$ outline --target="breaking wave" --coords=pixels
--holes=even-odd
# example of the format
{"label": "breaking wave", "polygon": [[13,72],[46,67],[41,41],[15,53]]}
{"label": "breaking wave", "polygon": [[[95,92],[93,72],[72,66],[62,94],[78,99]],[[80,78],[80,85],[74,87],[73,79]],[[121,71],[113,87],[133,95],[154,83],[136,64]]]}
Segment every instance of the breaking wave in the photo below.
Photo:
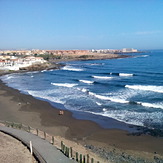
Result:
{"label": "breaking wave", "polygon": [[43,70],[40,72],[46,72],[48,70]]}
{"label": "breaking wave", "polygon": [[133,76],[134,74],[121,73],[119,73],[119,76]]}
{"label": "breaking wave", "polygon": [[142,102],[138,102],[136,103],[146,107],[154,108],[163,109],[163,103],[148,103]]}
{"label": "breaking wave", "polygon": [[108,74],[116,76],[125,76],[123,77],[128,76],[134,76],[134,74],[126,73],[117,73],[111,72]]}
{"label": "breaking wave", "polygon": [[151,91],[161,93],[163,93],[163,86],[158,86],[146,85],[148,86],[140,85],[126,85],[125,87],[127,88],[139,90],[147,91]]}
{"label": "breaking wave", "polygon": [[113,77],[103,76],[91,76],[94,78],[107,80],[108,79],[113,79]]}
{"label": "breaking wave", "polygon": [[83,92],[88,93],[89,91],[89,90],[85,88],[79,89],[81,88],[77,88],[78,90]]}
{"label": "breaking wave", "polygon": [[80,68],[76,68],[71,66],[66,66],[62,68],[62,70],[73,71],[84,71],[84,70]]}
{"label": "breaking wave", "polygon": [[97,102],[95,103],[99,106],[103,105],[101,103]]}
{"label": "breaking wave", "polygon": [[69,87],[73,87],[79,84],[75,84],[65,83],[50,83],[55,86],[67,87],[71,88]]}
{"label": "breaking wave", "polygon": [[163,103],[150,103],[142,102],[132,101],[116,97],[110,97],[96,94],[92,92],[88,92],[88,94],[102,100],[106,100],[111,101],[116,103],[120,103],[124,104],[127,103],[133,105],[143,105],[141,106],[152,108],[163,109]]}
{"label": "breaking wave", "polygon": [[138,112],[123,110],[108,110],[104,108],[103,107],[103,112],[99,113],[92,112],[88,111],[89,112],[96,115],[99,115],[112,118],[122,122],[124,122],[128,124],[136,125],[140,126],[144,126],[148,127],[149,126],[151,127],[153,125],[162,123],[163,115],[159,113],[162,113],[160,112],[155,112],[151,113],[143,112]]}
{"label": "breaking wave", "polygon": [[110,97],[105,96],[96,94],[92,92],[89,92],[88,94],[102,100],[108,100],[113,102],[122,103],[128,103],[130,102],[123,99],[121,99]]}
{"label": "breaking wave", "polygon": [[135,56],[132,58],[137,58],[144,57],[148,57],[150,55],[137,55],[139,56]]}
{"label": "breaking wave", "polygon": [[52,90],[38,91],[34,91],[26,90],[26,91],[28,94],[38,98],[44,99],[49,101],[58,103],[63,104],[65,103],[63,100],[57,97],[50,96],[49,94],[54,93],[52,92],[56,90]]}
{"label": "breaking wave", "polygon": [[80,82],[88,84],[93,84],[95,82],[93,81],[83,80],[79,80]]}

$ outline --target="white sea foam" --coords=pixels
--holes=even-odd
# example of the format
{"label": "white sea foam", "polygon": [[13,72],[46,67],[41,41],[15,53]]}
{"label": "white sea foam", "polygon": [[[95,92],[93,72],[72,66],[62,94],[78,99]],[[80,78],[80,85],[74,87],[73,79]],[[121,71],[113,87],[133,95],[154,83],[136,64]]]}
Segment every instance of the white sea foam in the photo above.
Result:
{"label": "white sea foam", "polygon": [[143,126],[143,124],[142,120],[135,119],[135,118],[133,115],[134,118],[129,119],[127,113],[126,115],[126,111],[123,112],[123,113],[120,111],[109,111],[105,110],[105,109],[104,107],[103,112],[99,113],[88,111],[87,112],[97,115],[100,115],[106,117],[112,118],[122,122],[126,122],[125,123],[134,125]]}
{"label": "white sea foam", "polygon": [[148,112],[138,112],[123,110],[109,110],[107,111],[104,107],[103,112],[99,113],[92,112],[88,111],[90,113],[97,115],[101,115],[103,116],[112,118],[122,122],[124,122],[128,124],[136,125],[141,126],[148,126],[146,125],[150,126],[151,123],[162,123],[163,114],[160,112],[146,113]]}
{"label": "white sea foam", "polygon": [[144,57],[148,57],[150,55],[137,55],[139,56],[135,56],[132,58],[137,58]]}
{"label": "white sea foam", "polygon": [[40,72],[46,72],[48,70],[43,70]]}
{"label": "white sea foam", "polygon": [[68,88],[73,87],[79,84],[75,84],[65,83],[51,83],[52,85],[64,87],[70,87]]}
{"label": "white sea foam", "polygon": [[142,102],[138,102],[136,103],[146,107],[154,108],[163,109],[163,103],[148,103]]}
{"label": "white sea foam", "polygon": [[119,73],[119,76],[133,76],[133,74],[121,73]]}
{"label": "white sea foam", "polygon": [[99,99],[106,100],[110,100],[110,98],[105,96],[99,95],[92,92],[89,92],[89,95],[93,96]]}
{"label": "white sea foam", "polygon": [[111,97],[109,96],[99,95],[92,92],[89,92],[89,95],[93,96],[99,99],[104,100],[112,101],[112,102],[125,104],[126,103],[136,104],[151,108],[158,108],[163,109],[163,104],[162,102],[158,103],[148,103],[144,102],[130,101],[126,99],[133,97],[131,96],[134,96],[134,94],[132,94],[132,91],[130,97],[126,94],[126,96],[122,94],[123,95],[115,96],[111,96]]}
{"label": "white sea foam", "polygon": [[80,89],[82,92],[87,92],[85,93],[89,92],[89,90],[84,88]]}
{"label": "white sea foam", "polygon": [[73,71],[84,71],[84,70],[80,68],[76,68],[72,66],[66,66],[62,68],[62,70]]}
{"label": "white sea foam", "polygon": [[99,65],[105,65],[105,63],[86,63],[83,65],[92,65],[90,66]]}
{"label": "white sea foam", "polygon": [[89,90],[85,88],[77,88],[77,90],[78,90],[85,93],[89,93]]}
{"label": "white sea foam", "polygon": [[127,88],[139,90],[147,91],[151,91],[161,93],[163,93],[163,86],[158,86],[150,85],[144,86],[146,85],[126,85],[125,87]]}
{"label": "white sea foam", "polygon": [[39,71],[32,71],[30,72],[25,72],[28,73],[39,73]]}
{"label": "white sea foam", "polygon": [[93,84],[94,82],[94,81],[82,80],[78,80],[81,82],[88,84]]}
{"label": "white sea foam", "polygon": [[97,102],[95,103],[99,106],[103,105],[101,103]]}
{"label": "white sea foam", "polygon": [[10,76],[6,75],[4,79],[7,80],[14,78],[14,76]]}
{"label": "white sea foam", "polygon": [[143,55],[140,57],[148,57],[150,55]]}
{"label": "white sea foam", "polygon": [[118,103],[128,103],[130,102],[124,99],[111,97],[100,95],[96,94],[92,92],[89,92],[89,96],[90,95],[102,100],[107,100]]}
{"label": "white sea foam", "polygon": [[63,100],[57,97],[50,96],[49,94],[53,92],[55,90],[51,90],[39,91],[32,91],[26,90],[27,93],[35,97],[47,100],[49,101],[58,103],[63,104],[65,103]]}
{"label": "white sea foam", "polygon": [[105,108],[103,108],[103,111],[106,112],[108,110]]}
{"label": "white sea foam", "polygon": [[94,78],[107,80],[108,79],[113,79],[113,77],[103,76],[91,76]]}
{"label": "white sea foam", "polygon": [[120,103],[128,103],[130,102],[124,99],[122,99],[118,98],[120,99],[116,98],[110,98],[110,101]]}

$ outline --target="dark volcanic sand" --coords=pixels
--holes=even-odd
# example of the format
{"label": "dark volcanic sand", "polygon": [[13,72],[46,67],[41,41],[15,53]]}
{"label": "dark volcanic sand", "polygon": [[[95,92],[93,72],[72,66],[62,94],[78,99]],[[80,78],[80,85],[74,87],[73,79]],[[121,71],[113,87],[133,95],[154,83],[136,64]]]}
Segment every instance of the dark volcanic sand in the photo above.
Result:
{"label": "dark volcanic sand", "polygon": [[[8,87],[0,81],[0,120],[9,121],[19,122],[33,127],[34,128],[38,128],[50,134],[63,137],[70,140],[75,141],[84,145],[95,147],[99,149],[103,149],[108,152],[114,149],[121,152],[123,151],[137,157],[153,158],[155,154],[163,156],[163,137],[155,137],[148,135],[143,135],[137,136],[129,135],[127,131],[115,129],[105,129],[101,127],[95,123],[91,121],[85,120],[78,120],[72,117],[72,113],[68,111],[64,111],[64,115],[59,115],[59,110],[51,105],[47,102],[36,99],[29,95],[22,94],[17,90]],[[110,121],[110,125],[112,125],[112,121]]]}

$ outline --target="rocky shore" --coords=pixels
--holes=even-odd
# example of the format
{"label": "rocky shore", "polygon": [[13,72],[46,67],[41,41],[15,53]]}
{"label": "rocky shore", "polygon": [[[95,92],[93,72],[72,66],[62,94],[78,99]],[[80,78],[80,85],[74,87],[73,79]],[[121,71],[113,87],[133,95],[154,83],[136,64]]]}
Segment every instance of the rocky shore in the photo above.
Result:
{"label": "rocky shore", "polygon": [[[103,162],[128,163],[132,162],[149,163],[163,163],[163,144],[162,137],[155,137],[150,135],[146,135],[143,133],[138,135],[130,134],[126,131],[115,129],[105,129],[101,127],[92,121],[75,119],[70,111],[64,111],[64,115],[59,115],[59,109],[52,106],[47,102],[36,99],[29,95],[22,94],[17,90],[8,87],[0,80],[0,120],[22,123],[30,126],[34,128],[38,128],[65,141],[70,143],[73,147],[78,145],[79,146],[75,148],[80,152],[84,146],[88,153],[91,151],[97,156],[98,160],[102,157]],[[63,62],[68,60],[62,58],[62,60],[54,60],[46,65],[36,65],[27,69],[18,71],[19,72],[31,71],[35,71],[47,69],[56,69],[63,65],[57,62]],[[109,125],[113,125],[111,120]],[[13,73],[11,72],[4,72],[7,73]],[[119,56],[115,57],[123,58]]]}
{"label": "rocky shore", "polygon": [[30,66],[26,67],[22,67],[18,70],[17,71],[11,70],[0,70],[0,75],[2,75],[8,73],[20,73],[30,71],[38,71],[54,69],[58,69],[64,66],[63,62],[73,61],[77,61],[77,60],[81,61],[90,60],[97,60],[112,59],[125,58],[132,57],[127,55],[113,54],[103,54],[99,53],[97,54],[91,53],[87,53],[89,54],[81,55],[74,55],[72,54],[60,56],[54,56],[53,58],[51,57],[48,61],[48,62],[38,64],[34,64]]}
{"label": "rocky shore", "polygon": [[114,148],[109,151],[107,149],[103,148],[97,148],[97,147],[92,145],[88,145],[88,146],[85,147],[89,149],[90,149],[90,150],[106,160],[108,160],[115,163],[163,163],[163,158],[160,158],[159,155],[158,156],[156,152],[154,156],[152,157],[154,158],[144,158],[140,156],[136,155],[133,153],[125,152],[121,150]]}

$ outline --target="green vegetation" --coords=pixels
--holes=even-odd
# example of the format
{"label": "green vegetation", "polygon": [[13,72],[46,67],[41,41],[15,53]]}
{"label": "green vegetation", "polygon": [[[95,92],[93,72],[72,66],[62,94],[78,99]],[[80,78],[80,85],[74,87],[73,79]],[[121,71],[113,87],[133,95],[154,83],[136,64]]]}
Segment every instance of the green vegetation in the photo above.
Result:
{"label": "green vegetation", "polygon": [[53,60],[56,59],[54,60],[58,59],[62,59],[62,56],[60,55],[46,54],[36,55],[35,53],[35,56],[39,57],[43,57],[43,59],[49,61],[49,60]]}
{"label": "green vegetation", "polygon": [[94,56],[92,55],[82,55],[78,57],[80,58],[87,59],[88,58],[92,58]]}

